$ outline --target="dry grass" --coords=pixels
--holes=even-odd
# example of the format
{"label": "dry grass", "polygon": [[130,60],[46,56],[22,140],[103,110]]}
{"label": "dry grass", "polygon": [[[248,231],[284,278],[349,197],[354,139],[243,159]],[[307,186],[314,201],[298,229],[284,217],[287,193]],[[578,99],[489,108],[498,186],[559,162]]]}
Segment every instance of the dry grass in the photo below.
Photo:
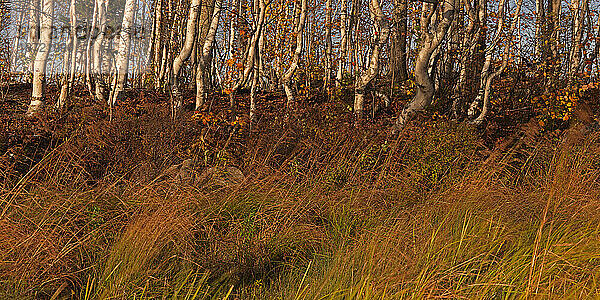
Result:
{"label": "dry grass", "polygon": [[[388,140],[375,123],[357,131],[350,125],[328,123],[314,118],[301,119],[296,129],[274,124],[255,133],[214,121],[203,127],[192,121],[167,122],[162,109],[150,110],[140,118],[117,116],[115,123],[89,122],[61,136],[60,132],[25,172],[4,172],[0,203],[0,298],[70,298],[93,299],[152,298],[193,299],[235,297],[242,299],[281,298],[285,299],[470,298],[568,298],[598,297],[596,274],[600,271],[599,196],[600,137],[575,128],[558,136],[534,130],[492,152],[486,151],[474,129],[442,121],[409,128],[398,140]],[[236,166],[244,172],[244,182],[224,187],[209,183],[201,185],[162,172],[189,157],[196,162],[190,172],[198,176],[213,166]],[[1,166],[17,167],[18,156],[2,156]]]}

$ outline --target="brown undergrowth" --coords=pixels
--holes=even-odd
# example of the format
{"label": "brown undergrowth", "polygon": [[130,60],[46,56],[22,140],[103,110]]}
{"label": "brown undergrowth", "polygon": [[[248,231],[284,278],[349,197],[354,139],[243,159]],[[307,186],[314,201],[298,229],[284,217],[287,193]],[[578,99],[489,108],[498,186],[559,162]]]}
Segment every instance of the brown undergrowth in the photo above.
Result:
{"label": "brown undergrowth", "polygon": [[[300,112],[292,127],[266,112],[251,131],[245,123],[205,112],[187,113],[172,123],[165,105],[148,101],[116,114],[114,122],[104,120],[102,108],[86,107],[39,135],[43,141],[14,143],[5,152],[0,163],[11,170],[4,171],[0,202],[0,298],[98,299],[165,298],[179,299],[226,298],[254,299],[493,298],[552,298],[597,296],[600,238],[598,228],[600,143],[598,134],[577,126],[561,133],[545,132],[532,123],[494,149],[487,149],[476,129],[447,121],[419,121],[391,140],[380,124],[368,123],[358,129],[348,121],[342,107],[328,105],[325,113]],[[191,164],[176,176],[168,172],[188,158]],[[228,181],[225,170],[240,170],[244,177]],[[51,115],[46,124],[55,124]]]}

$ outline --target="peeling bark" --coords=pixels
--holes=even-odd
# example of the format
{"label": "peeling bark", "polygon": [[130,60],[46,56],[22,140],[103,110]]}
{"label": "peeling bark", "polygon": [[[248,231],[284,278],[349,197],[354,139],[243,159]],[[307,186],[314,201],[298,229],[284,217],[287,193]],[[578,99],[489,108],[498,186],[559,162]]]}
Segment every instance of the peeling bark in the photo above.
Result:
{"label": "peeling bark", "polygon": [[421,34],[422,44],[417,56],[415,64],[415,81],[417,85],[417,92],[413,99],[406,105],[396,120],[394,131],[403,128],[407,122],[411,119],[414,114],[425,109],[431,104],[434,93],[434,84],[428,73],[429,62],[433,53],[439,46],[444,38],[453,19],[455,11],[455,7],[454,0],[445,0],[442,5],[440,15],[440,19],[434,28],[430,29],[432,17],[436,9],[434,5],[427,3],[423,3],[423,12],[421,18]]}
{"label": "peeling bark", "polygon": [[210,59],[218,26],[220,12],[221,10],[222,0],[216,0],[208,32],[207,33],[203,44],[200,58],[199,58],[196,75],[196,104],[195,108],[198,109],[204,105],[207,92],[205,79],[205,75],[210,67]]}
{"label": "peeling bark", "polygon": [[379,70],[379,65],[380,53],[389,36],[389,25],[384,16],[378,0],[371,0],[369,8],[370,8],[371,16],[374,23],[376,34],[372,48],[368,67],[360,76],[355,85],[354,108],[355,116],[359,119],[363,117],[364,111],[364,95],[367,87],[378,74]]}
{"label": "peeling bark", "polygon": [[111,108],[115,104],[120,94],[124,89],[128,71],[129,60],[131,44],[131,36],[134,13],[136,5],[136,0],[126,0],[121,29],[119,36],[119,46],[117,51],[116,66],[117,71],[114,78],[112,93],[110,99]]}
{"label": "peeling bark", "polygon": [[197,37],[198,25],[198,14],[200,7],[200,0],[193,0],[190,5],[187,22],[184,45],[179,53],[176,57],[173,63],[172,88],[175,100],[175,110],[179,110],[182,105],[183,100],[180,92],[178,78],[184,62],[188,60]]}
{"label": "peeling bark", "polygon": [[39,18],[40,35],[39,44],[37,47],[33,69],[33,75],[32,84],[33,82],[31,101],[26,114],[26,117],[31,117],[36,115],[44,108],[44,91],[46,80],[46,69],[48,56],[51,45],[54,8],[53,0],[41,0],[41,10]]}

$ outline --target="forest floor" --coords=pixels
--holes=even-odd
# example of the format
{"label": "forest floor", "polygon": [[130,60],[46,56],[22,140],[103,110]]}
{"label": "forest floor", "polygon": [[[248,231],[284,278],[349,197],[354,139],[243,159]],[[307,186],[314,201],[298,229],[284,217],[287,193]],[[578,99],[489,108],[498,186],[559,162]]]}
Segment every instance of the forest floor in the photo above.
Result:
{"label": "forest floor", "polygon": [[0,289],[1,299],[147,299],[237,299],[510,298],[591,298],[600,296],[600,136],[573,119],[570,127],[549,131],[525,113],[518,115],[497,112],[485,126],[479,128],[434,114],[422,115],[395,137],[388,132],[400,103],[385,113],[356,125],[349,109],[349,94],[325,100],[323,95],[304,97],[290,122],[285,121],[281,94],[259,95],[259,121],[250,128],[246,117],[248,96],[239,96],[238,118],[233,118],[226,97],[213,96],[210,104],[201,112],[185,111],[172,121],[167,96],[144,90],[131,91],[114,110],[112,121],[105,105],[94,103],[85,91],[74,95],[71,110],[63,116],[50,112],[35,120],[23,119],[30,91],[27,86],[12,86],[0,103]]}

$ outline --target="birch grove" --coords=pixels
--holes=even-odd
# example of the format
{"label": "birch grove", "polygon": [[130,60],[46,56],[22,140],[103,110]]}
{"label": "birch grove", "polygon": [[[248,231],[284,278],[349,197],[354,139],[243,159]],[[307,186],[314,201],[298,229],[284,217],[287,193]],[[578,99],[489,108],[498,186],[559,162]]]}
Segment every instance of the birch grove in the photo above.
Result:
{"label": "birch grove", "polygon": [[[434,113],[459,121],[482,126],[490,115],[506,108],[499,101],[498,90],[518,74],[524,74],[524,82],[537,76],[535,88],[513,83],[513,89],[527,90],[519,101],[529,103],[542,96],[575,91],[596,81],[600,67],[599,6],[588,0],[537,0],[531,3],[518,0],[425,0],[419,1],[393,0],[125,0],[94,0],[89,3],[78,0],[56,3],[49,0],[29,0],[13,15],[15,36],[11,40],[10,62],[13,81],[20,81],[31,85],[31,100],[26,115],[30,117],[42,112],[46,101],[52,101],[51,106],[63,112],[78,103],[73,99],[79,90],[87,90],[92,103],[105,103],[111,114],[125,90],[149,89],[168,96],[173,112],[205,111],[227,102],[234,120],[242,113],[255,123],[263,105],[277,105],[287,116],[308,100],[321,97],[329,101],[344,101],[356,120],[377,119],[383,114],[392,119],[392,132],[402,130],[416,115]],[[522,108],[543,111],[551,118],[569,120],[573,107],[551,112],[550,101],[547,108],[535,104]],[[280,103],[260,100],[273,93],[285,101]],[[248,107],[245,111],[236,110],[238,104]],[[378,103],[385,99],[385,109]],[[48,84],[57,88],[46,89]]]}

